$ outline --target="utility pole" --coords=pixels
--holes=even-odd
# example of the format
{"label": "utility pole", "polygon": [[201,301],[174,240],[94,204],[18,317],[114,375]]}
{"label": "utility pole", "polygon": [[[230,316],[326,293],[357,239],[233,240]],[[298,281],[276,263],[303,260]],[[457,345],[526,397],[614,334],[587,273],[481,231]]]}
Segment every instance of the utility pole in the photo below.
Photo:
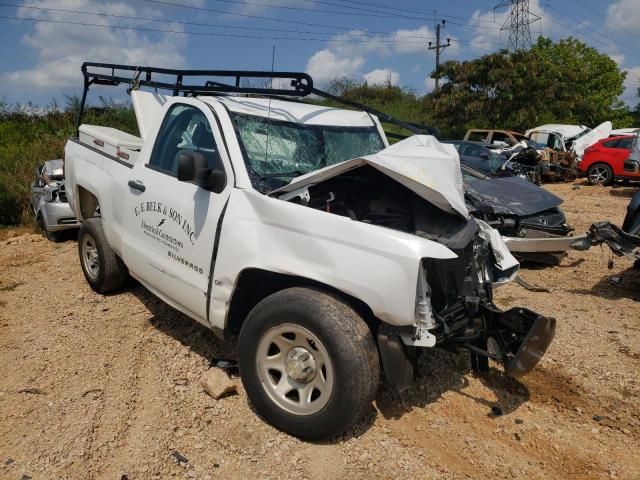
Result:
{"label": "utility pole", "polygon": [[431,41],[428,42],[429,45],[428,50],[435,50],[436,60],[436,66],[434,78],[435,80],[435,85],[434,92],[438,93],[439,85],[439,80],[440,72],[439,74],[440,62],[440,51],[447,47],[451,46],[450,42],[450,38],[447,38],[447,44],[440,44],[441,33],[441,29],[445,24],[445,20],[442,20],[439,22],[436,21],[435,29],[436,27],[436,45],[432,45]]}
{"label": "utility pole", "polygon": [[540,20],[539,16],[530,12],[529,5],[529,0],[501,0],[494,8],[494,17],[496,8],[510,7],[509,15],[501,27],[500,31],[509,30],[508,49],[514,52],[519,49],[529,49],[532,45],[532,41],[530,29],[530,25],[535,22]]}

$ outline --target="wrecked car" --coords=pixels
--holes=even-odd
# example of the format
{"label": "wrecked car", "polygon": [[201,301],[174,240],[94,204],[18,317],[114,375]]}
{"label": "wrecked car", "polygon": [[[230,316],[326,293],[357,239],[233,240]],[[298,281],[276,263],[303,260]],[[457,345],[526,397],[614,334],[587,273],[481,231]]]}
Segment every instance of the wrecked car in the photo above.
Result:
{"label": "wrecked car", "polygon": [[463,164],[462,171],[465,188],[465,200],[470,213],[475,217],[482,220],[499,231],[510,250],[518,260],[557,265],[566,256],[566,252],[576,239],[569,236],[574,229],[567,225],[565,215],[559,207],[564,201],[552,193],[517,176],[493,178]]}
{"label": "wrecked car", "polygon": [[526,141],[528,140],[526,136],[517,132],[505,130],[481,129],[469,129],[465,134],[463,141],[471,141],[480,142],[485,144],[506,147],[511,147],[522,141]]}
{"label": "wrecked car", "polygon": [[31,185],[30,207],[38,225],[48,240],[56,242],[60,240],[60,235],[62,231],[79,227],[80,225],[67,201],[63,167],[64,163],[62,159],[56,159],[47,161],[36,168],[34,180]]}
{"label": "wrecked car", "polygon": [[539,165],[539,153],[534,149],[524,144],[519,143],[510,148],[504,148],[473,141],[463,141],[449,140],[442,142],[454,145],[459,154],[461,163],[491,176],[518,176],[535,184],[539,184],[541,180],[541,169]]}
{"label": "wrecked car", "polygon": [[[512,170],[516,174],[536,184],[540,184],[543,179],[551,181],[560,180],[572,180],[577,176],[575,154],[554,149],[539,143],[544,138],[531,139],[520,133],[504,130],[477,130],[471,129],[466,132],[464,140],[477,140],[485,144],[487,148],[506,159],[503,170]],[[552,139],[558,138],[553,134]]]}
{"label": "wrecked car", "polygon": [[[78,137],[70,138],[66,146],[68,194],[73,209],[82,222],[77,242],[81,268],[90,287],[101,294],[118,290],[130,275],[161,299],[224,338],[237,336],[239,370],[248,397],[262,417],[281,430],[303,438],[316,439],[339,435],[370,409],[382,371],[390,384],[400,390],[413,384],[415,359],[424,349],[439,346],[469,350],[473,368],[486,371],[490,358],[503,366],[507,375],[522,376],[536,366],[554,337],[555,321],[520,306],[503,312],[493,304],[493,287],[514,277],[519,267],[497,231],[470,216],[465,203],[461,171],[455,150],[407,123],[315,88],[311,77],[303,73],[169,70],[134,66],[85,63],[82,111],[90,85],[128,85],[140,132],[140,138],[114,129],[104,130],[78,122]],[[380,122],[393,123],[416,135],[389,146]],[[298,101],[313,94],[357,109],[347,110]],[[263,76],[289,88],[242,87],[247,80]],[[205,75],[217,81],[196,82]],[[170,91],[168,95],[143,90]]]}

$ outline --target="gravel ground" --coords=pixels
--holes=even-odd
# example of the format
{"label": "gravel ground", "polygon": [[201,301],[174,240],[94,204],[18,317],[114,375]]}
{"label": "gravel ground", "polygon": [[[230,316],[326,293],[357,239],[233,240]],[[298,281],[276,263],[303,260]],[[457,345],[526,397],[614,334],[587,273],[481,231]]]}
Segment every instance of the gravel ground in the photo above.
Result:
{"label": "gravel ground", "polygon": [[[527,282],[551,288],[551,293],[533,293],[513,283],[496,291],[499,306],[523,305],[558,319],[556,340],[536,370],[519,381],[503,377],[496,367],[484,378],[470,374],[467,355],[433,350],[422,356],[420,385],[398,397],[383,385],[367,417],[343,437],[320,443],[301,442],[270,427],[252,410],[240,383],[237,394],[216,401],[203,392],[198,380],[217,358],[234,358],[233,348],[221,344],[211,333],[159,301],[139,285],[112,297],[92,293],[82,276],[73,239],[56,245],[25,231],[0,243],[0,360],[4,373],[0,379],[0,477],[11,479],[69,478],[154,479],[171,477],[208,479],[229,478],[498,478],[557,479],[580,478],[640,478],[640,274],[627,259],[616,259],[608,270],[608,248],[572,253],[557,267],[523,266],[522,276]],[[587,187],[579,183],[546,186],[565,199],[564,209],[577,232],[583,232],[595,220],[610,219],[619,224],[634,188]]]}

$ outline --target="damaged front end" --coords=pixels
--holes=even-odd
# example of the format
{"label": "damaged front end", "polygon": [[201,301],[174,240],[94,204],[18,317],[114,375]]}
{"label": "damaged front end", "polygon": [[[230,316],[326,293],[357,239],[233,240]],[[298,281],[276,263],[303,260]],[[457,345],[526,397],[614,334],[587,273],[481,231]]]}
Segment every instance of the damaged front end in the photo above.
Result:
{"label": "damaged front end", "polygon": [[637,192],[631,200],[627,208],[627,211],[621,228],[613,224],[609,221],[604,221],[593,223],[585,236],[572,244],[572,248],[582,251],[586,250],[593,246],[604,244],[608,245],[613,253],[618,256],[625,256],[640,263],[640,192]]}
{"label": "damaged front end", "polygon": [[503,312],[493,304],[493,288],[497,274],[506,273],[495,267],[497,260],[491,241],[479,235],[463,249],[454,250],[459,258],[448,260],[426,259],[421,263],[416,300],[416,325],[412,327],[394,327],[382,324],[378,332],[378,339],[387,381],[399,391],[411,386],[415,380],[417,360],[424,347],[438,346],[453,350],[469,350],[472,370],[477,371],[487,371],[490,359],[502,364],[507,375],[518,377],[526,374],[534,368],[543,356],[554,337],[555,331],[555,319],[543,316],[521,306]]}
{"label": "damaged front end", "polygon": [[582,238],[572,244],[572,248],[581,251],[588,250],[591,246],[595,246],[605,243],[616,256],[625,256],[633,260],[640,261],[640,235],[634,235],[626,232],[609,221],[603,221],[592,224],[585,238]]}
{"label": "damaged front end", "polygon": [[[422,349],[436,346],[469,350],[474,370],[487,370],[489,358],[502,363],[508,375],[522,376],[535,367],[554,337],[556,320],[539,315],[524,308],[514,308],[504,312],[498,309],[493,302],[493,287],[514,279],[519,265],[509,251],[499,233],[484,222],[471,217],[466,209],[459,164],[441,164],[436,155],[448,154],[440,145],[423,138],[415,138],[403,151],[401,142],[377,154],[344,162],[296,179],[270,194],[280,199],[357,221],[404,232],[441,244],[455,254],[455,258],[423,258],[419,261],[413,318],[400,325],[380,322],[377,333],[378,345],[386,377],[391,385],[400,391],[415,382],[415,363]],[[429,167],[429,159],[435,159],[439,169]]]}
{"label": "damaged front end", "polygon": [[566,217],[559,207],[562,201],[559,197],[537,186],[516,177],[496,178],[470,178],[466,180],[465,198],[472,214],[500,232],[511,252],[521,261],[529,261],[554,265],[558,265],[565,256],[575,238],[568,236],[575,230],[566,223]]}

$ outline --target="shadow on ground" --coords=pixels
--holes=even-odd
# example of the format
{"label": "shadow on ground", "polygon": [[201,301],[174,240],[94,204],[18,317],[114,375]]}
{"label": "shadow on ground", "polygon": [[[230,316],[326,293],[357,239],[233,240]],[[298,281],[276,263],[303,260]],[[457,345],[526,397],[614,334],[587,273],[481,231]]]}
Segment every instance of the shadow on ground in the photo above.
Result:
{"label": "shadow on ground", "polygon": [[[454,391],[487,408],[487,415],[502,414],[506,415],[512,413],[521,405],[529,399],[528,389],[516,379],[506,376],[501,369],[491,368],[488,372],[480,374],[471,371],[469,356],[466,352],[451,352],[439,349],[426,349],[420,358],[419,365],[419,378],[416,386],[400,394],[395,393],[390,387],[386,386],[379,391],[377,402],[378,408],[384,417],[397,419],[416,408],[423,408],[436,401],[444,394],[449,391]],[[477,396],[467,391],[470,375],[474,375],[488,389],[496,396],[496,401]]]}
{"label": "shadow on ground", "polygon": [[[583,289],[569,289],[568,292],[581,295],[593,295],[611,299],[624,298],[628,298],[636,301],[640,301],[640,270],[632,265],[629,268],[616,275],[606,275],[598,280],[591,288]],[[620,259],[621,262],[627,262],[630,260]]]}
{"label": "shadow on ground", "polygon": [[624,185],[614,184],[613,188],[608,192],[612,196],[618,197],[631,198],[638,190],[639,184]]}
{"label": "shadow on ground", "polygon": [[[506,377],[502,371],[494,369],[478,377],[486,388],[491,389],[498,401],[489,401],[465,391],[469,384],[468,375],[471,374],[469,356],[465,352],[454,353],[438,349],[425,351],[420,358],[418,371],[419,377],[415,386],[399,394],[386,384],[381,382],[377,398],[378,411],[386,418],[399,418],[415,408],[423,408],[436,401],[445,393],[452,390],[487,407],[487,414],[491,414],[492,408],[497,406],[502,414],[510,414],[529,399],[529,392],[521,383],[512,378]],[[219,360],[236,360],[236,347],[234,341],[223,341],[214,335],[212,331],[169,306],[139,285],[132,286],[131,292],[153,315],[150,322],[154,327],[189,348],[195,353],[205,359],[213,366]],[[320,443],[331,444],[364,434],[375,422],[377,411],[373,407],[351,430],[341,437]]]}

